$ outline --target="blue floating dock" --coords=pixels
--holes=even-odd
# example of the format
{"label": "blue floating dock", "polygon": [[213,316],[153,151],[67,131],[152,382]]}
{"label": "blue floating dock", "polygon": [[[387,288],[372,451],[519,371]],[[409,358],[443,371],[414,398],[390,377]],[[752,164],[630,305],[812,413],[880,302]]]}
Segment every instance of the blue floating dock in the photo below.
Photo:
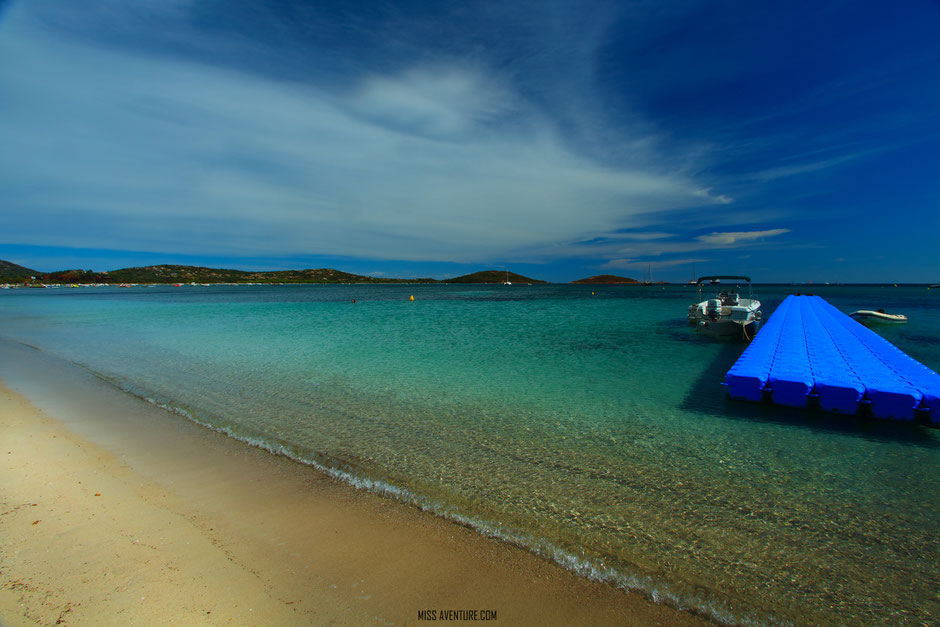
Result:
{"label": "blue floating dock", "polygon": [[867,406],[876,418],[911,421],[919,411],[925,413],[934,425],[940,425],[940,375],[910,357],[882,337],[841,312],[818,296],[788,296],[772,315],[725,377],[731,398],[756,401],[769,397],[775,404],[802,408],[814,398],[823,410],[854,415]]}

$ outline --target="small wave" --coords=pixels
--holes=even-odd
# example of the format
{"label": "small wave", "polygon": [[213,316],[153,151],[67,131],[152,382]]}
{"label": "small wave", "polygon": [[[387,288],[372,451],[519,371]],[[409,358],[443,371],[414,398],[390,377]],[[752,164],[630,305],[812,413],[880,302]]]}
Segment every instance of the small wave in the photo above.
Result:
{"label": "small wave", "polygon": [[736,611],[726,603],[701,595],[679,592],[666,582],[660,582],[645,574],[624,572],[584,555],[579,556],[555,545],[548,540],[509,528],[499,523],[469,516],[444,503],[439,502],[383,480],[362,476],[330,464],[340,462],[328,455],[306,452],[287,444],[274,441],[257,432],[247,433],[232,425],[201,418],[192,412],[171,402],[155,398],[108,376],[92,371],[98,377],[125,392],[155,406],[236,440],[314,468],[330,477],[362,490],[393,499],[470,528],[485,536],[522,548],[559,565],[576,575],[628,591],[642,594],[656,603],[705,617],[722,624],[751,625],[781,622],[779,618],[770,616],[758,617],[755,613]]}

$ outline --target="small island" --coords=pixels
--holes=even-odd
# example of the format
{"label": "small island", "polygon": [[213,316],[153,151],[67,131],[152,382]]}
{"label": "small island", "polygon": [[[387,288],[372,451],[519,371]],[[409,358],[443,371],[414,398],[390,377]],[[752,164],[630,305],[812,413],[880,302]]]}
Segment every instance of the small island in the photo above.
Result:
{"label": "small island", "polygon": [[622,277],[614,275],[605,274],[590,277],[570,282],[574,284],[639,284],[640,282],[632,278]]}
{"label": "small island", "polygon": [[534,279],[521,275],[503,270],[486,270],[442,281],[448,283],[495,283],[500,284],[508,282],[511,283],[522,283],[543,284],[547,282],[545,281]]}

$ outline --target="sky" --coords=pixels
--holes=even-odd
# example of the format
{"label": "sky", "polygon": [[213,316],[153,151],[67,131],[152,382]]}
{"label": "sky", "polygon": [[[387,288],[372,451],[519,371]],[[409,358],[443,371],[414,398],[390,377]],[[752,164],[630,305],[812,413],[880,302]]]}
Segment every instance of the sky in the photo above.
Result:
{"label": "sky", "polygon": [[761,2],[582,0],[401,2],[272,0],[0,0],[0,258],[41,271],[77,268],[100,270],[165,263],[263,270],[329,267],[373,276],[446,278],[484,269],[503,269],[558,283],[603,273],[676,282],[707,274],[749,274],[756,282],[937,282],[940,276],[940,4],[931,0],[883,1]]}

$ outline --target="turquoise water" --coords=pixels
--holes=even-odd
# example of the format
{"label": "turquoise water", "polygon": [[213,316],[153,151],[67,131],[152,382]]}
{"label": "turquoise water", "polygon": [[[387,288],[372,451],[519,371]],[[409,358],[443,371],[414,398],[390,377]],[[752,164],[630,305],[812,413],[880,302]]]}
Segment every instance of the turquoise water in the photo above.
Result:
{"label": "turquoise water", "polygon": [[[879,422],[728,401],[719,383],[743,346],[699,336],[685,324],[686,306],[697,299],[695,289],[684,286],[335,286],[158,287],[15,290],[0,292],[0,335],[85,365],[126,390],[240,439],[321,467],[335,476],[469,524],[485,533],[515,542],[579,572],[727,622],[932,623],[937,617],[940,431],[916,425]],[[766,317],[789,292],[811,290],[844,311],[882,307],[909,315],[909,324],[877,330],[933,370],[940,370],[940,291],[916,287],[864,286],[802,287],[758,286]]]}

